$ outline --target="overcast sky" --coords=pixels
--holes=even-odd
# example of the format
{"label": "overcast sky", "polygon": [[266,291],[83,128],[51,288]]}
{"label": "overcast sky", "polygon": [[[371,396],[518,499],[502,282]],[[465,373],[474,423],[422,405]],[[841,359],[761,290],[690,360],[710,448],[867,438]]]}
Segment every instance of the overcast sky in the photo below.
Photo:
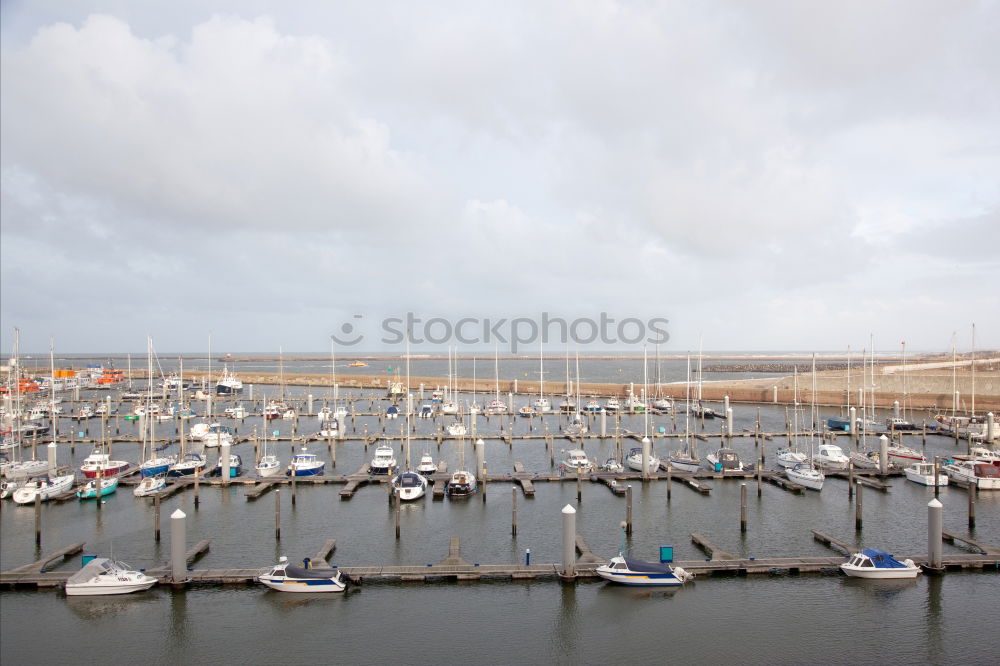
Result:
{"label": "overcast sky", "polygon": [[742,350],[862,349],[872,333],[880,349],[950,350],[953,332],[968,350],[975,321],[978,347],[1000,347],[1000,12],[998,2],[699,2],[295,2],[175,0],[171,2],[3,0],[2,6],[2,275],[2,348],[9,352],[15,325],[22,329],[22,349],[46,349],[50,335],[64,352],[144,350],[147,332],[161,351],[199,351],[212,341],[214,351],[322,351],[345,321],[366,337],[357,349],[380,349],[378,321],[391,316],[496,317],[662,317],[670,320],[668,352],[696,348]]}

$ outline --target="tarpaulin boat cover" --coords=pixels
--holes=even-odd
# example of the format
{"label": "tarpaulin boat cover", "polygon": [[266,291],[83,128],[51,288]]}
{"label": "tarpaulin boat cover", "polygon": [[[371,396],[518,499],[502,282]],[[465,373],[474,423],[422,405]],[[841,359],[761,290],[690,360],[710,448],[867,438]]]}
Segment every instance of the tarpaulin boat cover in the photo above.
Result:
{"label": "tarpaulin boat cover", "polygon": [[106,558],[95,558],[89,562],[78,571],[67,579],[67,583],[73,584],[87,582],[110,568],[111,560]]}
{"label": "tarpaulin boat cover", "polygon": [[628,558],[624,558],[628,569],[634,572],[645,573],[656,573],[673,574],[672,568],[667,564],[652,563]]}
{"label": "tarpaulin boat cover", "polygon": [[877,568],[906,568],[906,565],[896,560],[892,555],[880,550],[872,549],[864,549],[863,554],[870,558]]}

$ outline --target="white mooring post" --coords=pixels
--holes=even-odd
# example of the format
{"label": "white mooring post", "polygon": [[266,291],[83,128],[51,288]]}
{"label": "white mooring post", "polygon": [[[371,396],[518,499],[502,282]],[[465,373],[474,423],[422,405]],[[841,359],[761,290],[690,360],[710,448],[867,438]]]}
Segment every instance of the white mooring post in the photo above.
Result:
{"label": "white mooring post", "polygon": [[885,475],[888,471],[888,438],[883,433],[879,439],[880,450],[879,451],[879,469],[881,474]]}
{"label": "white mooring post", "polygon": [[57,444],[54,441],[47,446],[47,457],[49,473],[53,474],[57,468]]}
{"label": "white mooring post", "polygon": [[930,567],[934,569],[942,569],[942,563],[943,511],[943,505],[935,498],[928,503],[928,554]]}
{"label": "white mooring post", "polygon": [[648,478],[650,471],[650,464],[651,442],[648,437],[644,437],[641,441],[642,450],[641,453],[642,476],[644,480]]}
{"label": "white mooring post", "polygon": [[223,481],[223,485],[229,485],[231,472],[231,461],[230,457],[231,445],[228,441],[224,441],[220,447],[221,472]]}
{"label": "white mooring post", "polygon": [[575,567],[576,555],[575,551],[576,535],[576,510],[568,504],[562,509],[563,525],[563,577],[575,577]]}
{"label": "white mooring post", "polygon": [[171,514],[171,550],[172,582],[176,584],[186,581],[186,515],[180,508]]}

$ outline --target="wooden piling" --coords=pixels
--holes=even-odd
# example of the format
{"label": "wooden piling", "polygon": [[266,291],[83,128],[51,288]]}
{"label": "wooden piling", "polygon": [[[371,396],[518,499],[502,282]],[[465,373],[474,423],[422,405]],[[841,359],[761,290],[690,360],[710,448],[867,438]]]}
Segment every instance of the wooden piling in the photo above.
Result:
{"label": "wooden piling", "polygon": [[297,478],[294,469],[291,475],[291,503],[293,507],[296,505],[296,498]]}
{"label": "wooden piling", "polygon": [[672,467],[668,461],[666,469],[667,473],[667,497],[668,503],[671,499],[672,495]]}
{"label": "wooden piling", "polygon": [[41,491],[35,494],[34,507],[34,516],[35,542],[36,548],[40,549],[42,544],[41,525]]}
{"label": "wooden piling", "polygon": [[626,486],[626,534],[632,534],[632,485],[630,484]]}
{"label": "wooden piling", "polygon": [[740,529],[741,533],[746,533],[747,529],[747,515],[748,511],[747,494],[747,484],[745,483],[741,483],[740,501]]}
{"label": "wooden piling", "polygon": [[848,496],[849,502],[853,498],[854,481],[854,465],[853,461],[849,461],[848,468]]}
{"label": "wooden piling", "polygon": [[401,502],[399,493],[393,493],[394,497],[395,530],[395,537],[398,541],[400,538],[400,526]]}
{"label": "wooden piling", "polygon": [[855,523],[856,531],[861,531],[863,523],[862,498],[862,484],[855,480]]}
{"label": "wooden piling", "polygon": [[280,540],[281,531],[280,510],[280,489],[275,489],[275,540]]}
{"label": "wooden piling", "polygon": [[514,538],[517,534],[517,491],[516,487],[511,487],[512,503],[512,516],[511,533]]}
{"label": "wooden piling", "polygon": [[968,486],[968,525],[970,529],[974,529],[976,525],[976,506],[978,487],[977,482],[970,482]]}
{"label": "wooden piling", "polygon": [[160,498],[157,494],[153,499],[154,509],[154,538],[155,542],[159,543],[161,539],[161,524],[160,520],[161,516],[160,512],[161,508],[161,502]]}

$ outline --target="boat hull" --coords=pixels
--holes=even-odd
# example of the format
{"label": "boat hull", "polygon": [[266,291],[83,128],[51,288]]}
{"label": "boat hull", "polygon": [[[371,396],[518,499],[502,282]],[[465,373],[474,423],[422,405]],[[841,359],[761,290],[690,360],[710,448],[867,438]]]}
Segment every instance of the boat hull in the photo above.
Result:
{"label": "boat hull", "polygon": [[150,588],[157,583],[157,579],[151,579],[147,581],[134,583],[108,584],[79,584],[77,585],[67,584],[65,589],[67,596],[102,596],[126,594],[146,590]]}
{"label": "boat hull", "polygon": [[841,564],[840,569],[847,575],[852,577],[870,579],[902,579],[915,578],[920,572],[920,567],[886,568],[869,567],[867,568],[857,567],[846,564]]}
{"label": "boat hull", "polygon": [[259,581],[266,586],[277,591],[295,593],[312,593],[343,592],[347,586],[335,580],[323,578],[311,579],[293,579],[268,576],[260,576]]}
{"label": "boat hull", "polygon": [[100,470],[92,468],[81,468],[81,472],[87,479],[93,479],[97,477],[99,470],[102,477],[106,477],[115,475],[128,469],[130,463],[123,461],[112,461],[112,463]]}

